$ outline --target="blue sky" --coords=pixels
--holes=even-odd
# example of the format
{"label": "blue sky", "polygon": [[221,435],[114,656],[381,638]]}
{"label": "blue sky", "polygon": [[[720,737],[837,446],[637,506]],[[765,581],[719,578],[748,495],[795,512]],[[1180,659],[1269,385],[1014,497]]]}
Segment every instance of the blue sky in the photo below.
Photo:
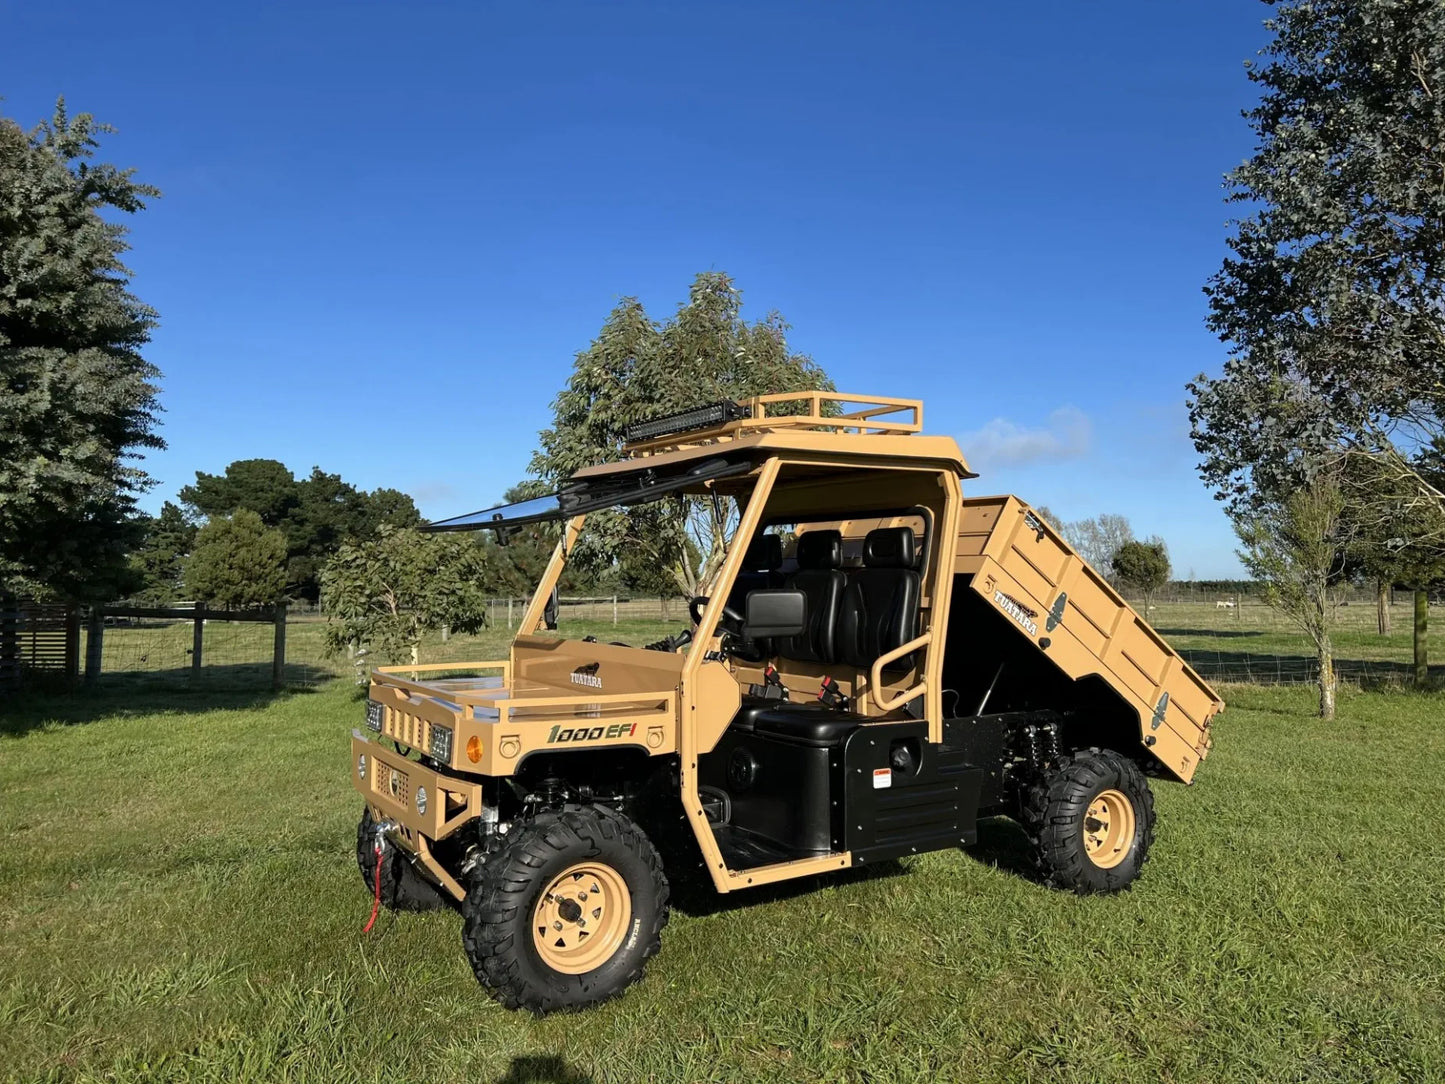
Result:
{"label": "blue sky", "polygon": [[816,357],[843,391],[924,397],[928,429],[957,436],[980,477],[971,492],[1014,491],[1068,519],[1115,511],[1169,543],[1177,576],[1237,573],[1229,524],[1196,477],[1182,385],[1224,359],[1204,325],[1203,283],[1226,251],[1221,174],[1250,153],[1244,63],[1267,41],[1257,0],[1093,4],[551,3],[34,4],[0,0],[0,109],[27,124],[47,114],[56,96],[118,127],[103,153],[166,193],[133,223],[135,292],[162,314],[149,356],[162,370],[166,451],[150,455],[153,509],[194,476],[243,457],[277,457],[301,474],[317,464],[367,488],[389,485],[411,492],[429,517],[484,507],[522,474],[551,399],[619,296],[638,295],[657,317],[676,307],[698,270],[725,270],[737,279],[752,317],[778,308],[792,324],[791,345]]}

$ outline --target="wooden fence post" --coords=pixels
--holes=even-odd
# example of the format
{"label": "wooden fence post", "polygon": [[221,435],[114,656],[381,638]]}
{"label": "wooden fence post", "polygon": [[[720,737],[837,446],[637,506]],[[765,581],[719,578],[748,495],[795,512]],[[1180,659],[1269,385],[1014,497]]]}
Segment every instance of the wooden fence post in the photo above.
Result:
{"label": "wooden fence post", "polygon": [[66,610],[65,621],[65,647],[64,668],[66,680],[73,683],[79,679],[81,663],[80,652],[81,627],[80,612],[78,607],[72,606]]}
{"label": "wooden fence post", "polygon": [[87,683],[94,683],[99,679],[102,669],[104,626],[104,612],[102,606],[96,605],[91,608],[88,623],[84,678]]}
{"label": "wooden fence post", "polygon": [[272,672],[272,690],[283,689],[285,682],[284,677],[286,634],[287,603],[283,601],[276,604],[275,612],[275,624]]}
{"label": "wooden fence post", "polygon": [[0,624],[0,686],[20,683],[19,635],[19,600],[11,596],[0,594]]}
{"label": "wooden fence post", "polygon": [[192,667],[193,674],[198,674],[202,666],[205,613],[205,602],[197,601],[194,605],[195,612],[193,632]]}

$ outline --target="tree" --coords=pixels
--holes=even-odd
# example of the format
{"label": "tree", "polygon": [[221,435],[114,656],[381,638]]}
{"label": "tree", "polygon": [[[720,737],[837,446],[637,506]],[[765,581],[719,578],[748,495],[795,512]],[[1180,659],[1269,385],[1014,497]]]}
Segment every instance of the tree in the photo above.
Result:
{"label": "tree", "polygon": [[[483,553],[484,571],[482,583],[488,593],[509,597],[529,597],[539,583],[561,535],[560,523],[543,522],[508,531],[506,537],[500,539],[491,531],[480,531],[476,537]],[[567,592],[593,591],[601,586],[596,575],[591,575],[569,560],[558,583],[559,591]],[[541,485],[534,480],[510,487],[503,495],[503,503],[515,503],[545,494]]]}
{"label": "tree", "polygon": [[[1230,198],[1249,210],[1234,226],[1230,255],[1208,285],[1209,325],[1232,350],[1221,377],[1199,377],[1189,385],[1192,429],[1203,476],[1238,522],[1255,519],[1328,471],[1344,494],[1351,534],[1367,539],[1392,541],[1396,553],[1426,554],[1427,563],[1445,557],[1445,494],[1421,469],[1421,453],[1445,433],[1445,189],[1438,183],[1445,160],[1445,7],[1425,0],[1294,0],[1276,4],[1272,41],[1249,76],[1261,89],[1260,104],[1246,115],[1258,140],[1254,155],[1229,175]],[[1365,563],[1382,574],[1393,561],[1377,551]]]}
{"label": "tree", "polygon": [[327,564],[321,578],[328,616],[325,640],[334,652],[361,645],[378,648],[391,660],[418,663],[420,639],[425,631],[446,628],[461,632],[477,632],[485,625],[487,597],[483,549],[467,536],[425,534],[413,528],[385,527],[374,540],[344,544]]}
{"label": "tree", "polygon": [[1265,505],[1235,520],[1235,529],[1244,547],[1239,555],[1247,570],[1264,585],[1266,601],[1293,620],[1312,642],[1318,663],[1319,713],[1322,718],[1333,719],[1336,706],[1332,630],[1336,605],[1334,587],[1345,571],[1348,548],[1341,527],[1345,501],[1336,471],[1326,469],[1313,472],[1310,482],[1272,506]]}
{"label": "tree", "polygon": [[[787,324],[776,311],[751,324],[741,317],[741,294],[726,274],[705,272],[695,278],[686,301],[665,325],[652,321],[637,298],[624,298],[613,311],[590,346],[577,355],[569,382],[553,403],[553,423],[539,434],[540,447],[529,466],[535,478],[554,488],[583,466],[620,458],[623,430],[627,424],[719,399],[741,399],[762,393],[834,389],[823,370],[807,356],[791,351],[786,340]],[[736,509],[729,509],[726,523],[716,523],[709,502],[677,497],[626,512],[595,514],[574,560],[594,570],[612,568],[627,549],[666,572],[679,592],[690,597],[720,559]]]}
{"label": "tree", "polygon": [[1114,573],[1122,583],[1133,587],[1143,593],[1146,616],[1151,608],[1152,595],[1170,581],[1171,567],[1166,547],[1162,540],[1152,539],[1146,542],[1132,541],[1123,543],[1114,554],[1111,563]]}
{"label": "tree", "polygon": [[219,475],[196,472],[196,483],[181,488],[178,499],[201,517],[228,516],[240,509],[246,509],[256,513],[267,527],[279,528],[301,501],[297,482],[291,470],[279,461],[270,459],[235,460]]}
{"label": "tree", "polygon": [[264,524],[258,514],[248,509],[240,509],[233,516],[214,518],[197,532],[192,553],[183,566],[186,591],[197,599],[231,609],[257,608],[277,602],[283,597],[286,585],[285,568],[286,543],[281,532]]}
{"label": "tree", "polygon": [[130,554],[130,563],[140,582],[139,589],[132,594],[139,601],[154,605],[164,605],[174,602],[181,592],[185,562],[193,548],[198,528],[186,518],[178,506],[167,500],[159,515],[143,519],[144,541]]}
{"label": "tree", "polygon": [[1208,284],[1209,325],[1233,351],[1220,377],[1192,382],[1191,420],[1206,482],[1241,515],[1257,493],[1272,502],[1309,481],[1306,472],[1347,457],[1373,459],[1373,470],[1341,476],[1350,505],[1370,506],[1373,490],[1355,486],[1355,477],[1389,475],[1391,492],[1440,509],[1445,496],[1416,469],[1415,451],[1442,434],[1445,379],[1445,189],[1439,182],[1445,159],[1445,6],[1421,0],[1295,0],[1276,4],[1272,41],[1248,77],[1262,89],[1260,103],[1246,115],[1258,141],[1254,156],[1227,176],[1231,199],[1248,207],[1230,239],[1231,254]]}
{"label": "tree", "polygon": [[152,482],[135,461],[142,450],[164,446],[156,431],[158,371],[141,356],[157,315],[128,291],[130,272],[122,262],[127,230],[105,212],[137,213],[159,190],[133,181],[133,171],[92,161],[99,135],[112,131],[85,113],[70,118],[61,99],[52,120],[27,133],[10,119],[0,117],[0,591],[73,599],[106,599],[124,592],[131,580],[125,554],[136,538],[135,500]]}
{"label": "tree", "polygon": [[195,484],[182,488],[179,498],[199,516],[225,516],[243,508],[256,512],[266,525],[280,529],[287,539],[287,580],[294,595],[315,601],[319,595],[321,568],[344,541],[373,539],[382,525],[415,526],[421,519],[410,497],[393,489],[379,489],[369,494],[315,466],[307,478],[298,480],[284,463],[269,459],[251,459],[232,462],[220,476],[197,471]]}
{"label": "tree", "polygon": [[1062,520],[1057,517],[1048,506],[1042,505],[1035,505],[1033,508],[1034,513],[1045,522],[1057,529],[1061,529]]}
{"label": "tree", "polygon": [[1126,516],[1115,514],[1102,514],[1097,517],[1058,525],[1058,529],[1086,562],[1101,572],[1111,569],[1113,556],[1124,544],[1135,540],[1132,528]]}

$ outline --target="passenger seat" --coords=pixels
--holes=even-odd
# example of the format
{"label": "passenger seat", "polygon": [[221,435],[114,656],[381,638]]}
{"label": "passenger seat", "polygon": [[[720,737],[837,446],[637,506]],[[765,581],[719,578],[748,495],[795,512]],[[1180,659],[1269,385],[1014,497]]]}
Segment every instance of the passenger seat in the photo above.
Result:
{"label": "passenger seat", "polygon": [[801,590],[807,597],[806,629],[802,635],[778,639],[773,646],[777,656],[791,660],[832,664],[837,660],[835,635],[846,581],[842,571],[842,536],[839,530],[814,530],[798,536],[796,551],[798,570],[785,578],[784,588]]}
{"label": "passenger seat", "polygon": [[[876,528],[865,536],[863,548],[863,567],[851,572],[843,601],[837,634],[837,653],[843,663],[866,670],[880,657],[918,636],[921,599],[921,577],[915,566],[915,537],[909,527]],[[907,669],[911,664],[911,654],[889,665],[888,669]]]}

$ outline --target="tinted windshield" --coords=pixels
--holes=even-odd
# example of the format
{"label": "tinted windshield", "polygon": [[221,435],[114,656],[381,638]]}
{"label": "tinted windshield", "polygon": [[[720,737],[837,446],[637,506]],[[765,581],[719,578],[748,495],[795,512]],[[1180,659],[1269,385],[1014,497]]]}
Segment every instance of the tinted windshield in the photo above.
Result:
{"label": "tinted windshield", "polygon": [[754,469],[750,459],[731,459],[721,456],[666,469],[641,466],[636,470],[570,483],[553,494],[507,505],[502,505],[426,524],[422,529],[430,531],[449,531],[511,528],[552,520],[559,520],[612,507],[644,504],[712,480],[746,473]]}

